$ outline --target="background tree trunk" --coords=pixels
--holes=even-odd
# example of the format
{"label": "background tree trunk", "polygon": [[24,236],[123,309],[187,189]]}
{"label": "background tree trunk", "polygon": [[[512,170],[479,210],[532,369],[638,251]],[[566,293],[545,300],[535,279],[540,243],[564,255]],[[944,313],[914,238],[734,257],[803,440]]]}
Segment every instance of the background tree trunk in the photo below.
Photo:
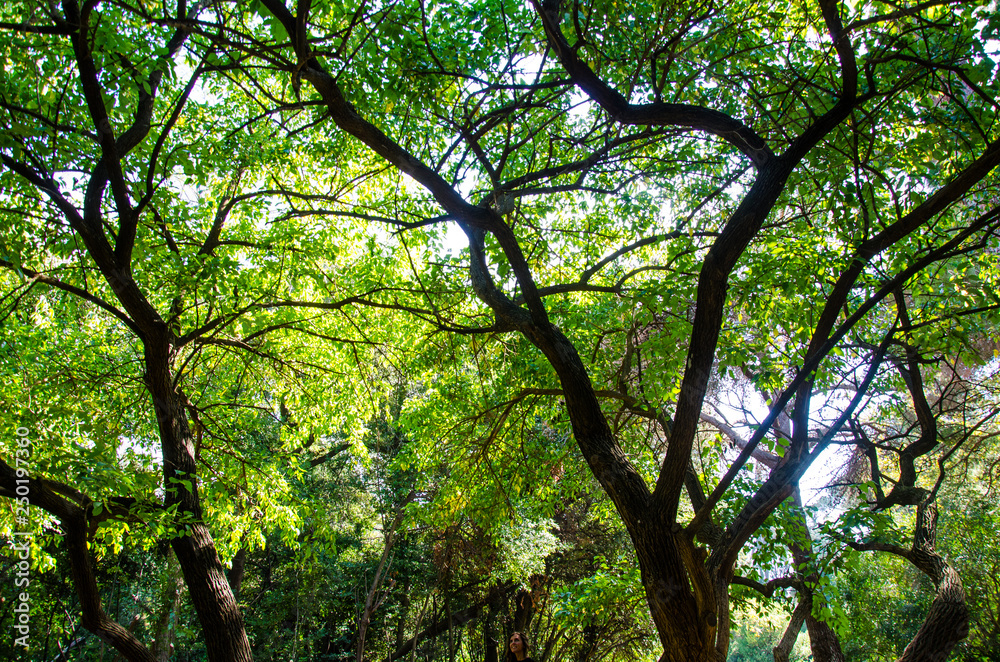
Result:
{"label": "background tree trunk", "polygon": [[242,584],[245,572],[245,567],[247,552],[246,547],[241,547],[234,557],[227,577],[234,598],[238,603],[240,595]]}
{"label": "background tree trunk", "polygon": [[168,552],[166,556],[166,567],[161,576],[162,588],[158,608],[152,627],[152,652],[159,662],[169,662],[176,637],[176,615],[181,606],[183,591],[183,577],[176,559],[172,552]]}
{"label": "background tree trunk", "polygon": [[772,650],[775,662],[788,662],[791,651],[800,633],[807,614],[811,611],[811,599],[801,597],[781,638],[778,643]]}

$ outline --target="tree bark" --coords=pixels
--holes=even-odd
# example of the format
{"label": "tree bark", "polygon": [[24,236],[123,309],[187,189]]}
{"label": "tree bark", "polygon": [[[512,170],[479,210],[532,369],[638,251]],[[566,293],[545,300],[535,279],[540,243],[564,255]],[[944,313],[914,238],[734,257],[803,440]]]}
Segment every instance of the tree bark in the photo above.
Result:
{"label": "tree bark", "polygon": [[171,544],[183,572],[190,596],[200,623],[210,662],[252,662],[252,655],[243,620],[209,530],[203,521],[198,490],[196,450],[182,396],[174,387],[170,367],[170,354],[173,338],[161,321],[156,327],[158,333],[150,334],[144,339],[147,388],[151,395],[156,413],[161,442],[166,507],[176,506],[185,534],[171,540]]}
{"label": "tree bark", "polygon": [[513,622],[513,630],[517,632],[524,632],[528,629],[534,614],[534,597],[531,590],[520,589],[515,597],[515,610]]}
{"label": "tree bark", "polygon": [[[552,49],[576,87],[609,113],[610,121],[625,125],[686,127],[714,135],[740,150],[758,170],[755,180],[705,256],[699,275],[693,327],[673,425],[654,491],[620,448],[603,412],[587,370],[571,340],[551,323],[530,267],[514,231],[494,204],[472,205],[451,183],[359,114],[310,48],[303,15],[295,16],[283,0],[263,0],[266,7],[285,26],[295,58],[287,68],[314,86],[335,124],[424,187],[469,236],[469,277],[474,294],[494,312],[494,330],[519,332],[543,353],[558,375],[575,440],[585,461],[616,507],[636,550],[647,600],[664,652],[662,661],[706,662],[725,658],[729,642],[729,587],[736,558],[748,539],[789,495],[811,459],[804,444],[796,445],[722,535],[710,558],[693,541],[745,459],[737,462],[685,531],[678,521],[681,494],[723,325],[729,277],[783,192],[788,177],[814,147],[849,117],[859,103],[857,61],[834,0],[819,0],[820,9],[840,66],[836,100],[823,115],[814,117],[781,155],[775,155],[762,137],[736,119],[710,108],[668,103],[633,104],[594,72],[564,35],[558,3],[533,3]],[[888,230],[866,242],[837,283],[836,293],[849,291],[871,257],[918,228],[968,187],[960,183],[946,186]],[[843,306],[836,302],[827,307],[812,340],[807,358],[817,363],[804,367],[786,396],[795,394],[797,411],[808,413],[812,372],[828,351]],[[484,241],[487,232],[495,240],[521,294],[513,301],[493,279]],[[984,176],[1000,154],[996,152],[982,163],[981,175],[964,178],[973,184]],[[808,441],[808,424],[796,429],[796,439]],[[775,407],[779,412],[789,400]]]}
{"label": "tree bark", "polygon": [[[64,0],[60,5],[72,50],[79,86],[98,144],[81,205],[65,196],[43,169],[0,155],[4,163],[53,202],[85,247],[87,254],[120,303],[121,310],[84,290],[73,288],[66,290],[100,306],[124,324],[142,343],[144,376],[156,415],[163,458],[165,506],[176,507],[182,534],[171,542],[196,609],[211,662],[251,662],[251,652],[241,618],[208,529],[202,521],[197,489],[197,464],[183,396],[175,387],[171,367],[178,341],[133,275],[132,262],[141,211],[132,201],[133,184],[129,177],[140,173],[126,172],[126,156],[146,139],[154,122],[157,94],[165,70],[155,66],[138,87],[132,123],[117,136],[103,98],[107,93],[95,57],[91,19],[101,20],[95,10],[98,3]],[[137,659],[153,659],[149,651],[103,613],[95,597],[87,545],[86,514],[66,518],[67,538],[85,626]],[[174,57],[191,33],[187,29],[175,29],[156,57]],[[196,2],[190,14],[181,2],[179,19],[193,19],[201,6]]]}
{"label": "tree bark", "polygon": [[805,547],[793,542],[788,545],[796,567],[807,571],[799,590],[803,602],[808,603],[809,608],[805,614],[805,622],[810,640],[810,646],[814,662],[843,662],[844,658],[837,635],[828,624],[814,617],[812,612],[813,592],[810,587],[816,585],[820,578],[811,565],[812,540],[803,508],[800,490],[796,486],[793,496],[795,507],[795,515]]}
{"label": "tree bark", "polygon": [[913,545],[908,558],[922,571],[930,577],[936,588],[936,593],[924,622],[897,662],[942,662],[958,643],[969,634],[969,615],[964,588],[958,573],[936,552],[937,514],[936,503],[928,499],[918,506],[917,522]]}
{"label": "tree bark", "polygon": [[844,658],[837,635],[828,624],[815,618],[811,611],[812,599],[811,594],[809,598],[810,610],[806,615],[805,621],[810,640],[810,647],[814,662],[843,662]]}
{"label": "tree bark", "polygon": [[485,620],[483,628],[484,644],[484,662],[499,662],[499,649],[496,628],[496,622],[498,614],[501,610],[504,596],[503,589],[500,585],[496,585],[491,589],[487,599],[487,616]]}
{"label": "tree bark", "polygon": [[403,643],[406,624],[410,614],[411,603],[409,595],[411,588],[411,582],[408,576],[404,581],[400,591],[399,614],[396,624],[393,649],[399,649]]}
{"label": "tree bark", "polygon": [[941,566],[935,573],[936,594],[924,623],[897,662],[941,662],[969,633],[969,614],[963,585],[957,572],[938,557],[934,564]]}

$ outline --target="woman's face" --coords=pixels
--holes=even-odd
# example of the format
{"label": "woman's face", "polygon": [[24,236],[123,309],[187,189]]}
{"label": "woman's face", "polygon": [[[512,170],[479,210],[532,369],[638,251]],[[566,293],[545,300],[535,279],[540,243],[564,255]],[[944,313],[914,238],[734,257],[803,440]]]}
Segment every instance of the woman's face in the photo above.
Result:
{"label": "woman's face", "polygon": [[524,650],[524,644],[521,638],[520,634],[516,633],[511,636],[509,644],[510,651],[515,654],[522,653]]}

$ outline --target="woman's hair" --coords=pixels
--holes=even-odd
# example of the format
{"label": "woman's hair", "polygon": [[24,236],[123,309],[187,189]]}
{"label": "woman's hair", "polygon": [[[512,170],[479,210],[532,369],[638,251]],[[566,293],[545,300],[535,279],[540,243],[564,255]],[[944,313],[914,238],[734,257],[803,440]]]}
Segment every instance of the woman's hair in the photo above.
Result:
{"label": "woman's hair", "polygon": [[508,639],[507,646],[507,652],[506,659],[512,661],[517,661],[516,657],[510,649],[510,641],[514,635],[519,635],[523,645],[523,651],[526,657],[528,656],[530,651],[530,646],[529,641],[525,633],[518,631],[514,631]]}

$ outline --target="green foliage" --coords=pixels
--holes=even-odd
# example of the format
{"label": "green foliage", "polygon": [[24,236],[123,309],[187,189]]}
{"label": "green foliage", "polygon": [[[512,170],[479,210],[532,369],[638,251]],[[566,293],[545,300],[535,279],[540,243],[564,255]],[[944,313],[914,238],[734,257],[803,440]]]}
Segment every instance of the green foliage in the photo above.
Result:
{"label": "green foliage", "polygon": [[632,564],[613,569],[603,557],[597,557],[592,559],[597,571],[591,576],[585,577],[568,586],[554,596],[554,612],[557,619],[568,625],[599,622],[629,606],[639,603],[642,599],[641,581],[636,567]]}
{"label": "green foliage", "polygon": [[[468,627],[443,628],[422,645],[424,656],[479,657],[478,642],[505,627],[491,590],[548,579],[534,631],[574,659],[649,657],[655,640],[636,561],[621,523],[613,481],[581,447],[581,413],[570,392],[590,389],[586,413],[608,425],[603,443],[652,490],[670,447],[674,416],[690,390],[695,321],[719,303],[696,409],[733,418],[737,433],[750,433],[810,356],[819,356],[795,402],[805,414],[760,441],[774,462],[757,460],[736,475],[712,514],[724,531],[769,484],[773,464],[797,462],[826,438],[876,454],[882,473],[847,467],[839,478],[851,486],[823,509],[775,506],[740,543],[734,571],[755,583],[786,575],[808,583],[816,616],[834,627],[854,660],[896,655],[914,631],[932,589],[905,565],[845,552],[844,540],[907,545],[915,521],[910,511],[872,509],[926,422],[913,414],[911,358],[934,386],[935,450],[920,456],[920,472],[945,468],[941,550],[964,573],[977,627],[960,653],[973,659],[995,653],[995,498],[950,487],[952,469],[972,462],[995,429],[996,399],[976,370],[996,356],[1000,277],[995,218],[998,176],[983,171],[969,190],[879,250],[864,248],[963,176],[997,138],[996,3],[933,3],[905,9],[879,0],[834,4],[858,65],[857,98],[844,87],[846,63],[817,4],[602,1],[570,6],[494,0],[346,5],[338,1],[311,2],[299,36],[275,2],[199,5],[197,22],[142,2],[96,3],[77,42],[65,7],[6,2],[0,12],[0,390],[0,428],[30,430],[32,475],[79,494],[93,526],[89,549],[100,567],[126,567],[99,579],[131,589],[136,607],[111,609],[119,623],[164,604],[152,578],[170,570],[161,550],[196,522],[169,497],[195,492],[223,563],[248,559],[242,605],[258,659],[348,659],[366,596],[376,596],[368,653],[378,660],[449,613],[479,608]],[[129,316],[138,298],[169,338],[168,378],[190,425],[198,471],[174,476],[163,455],[146,360],[154,344]],[[744,128],[790,165],[753,234],[722,270],[723,236],[745,221],[763,161],[726,132],[684,118],[697,107]],[[584,66],[635,108],[677,111],[668,121],[622,122],[560,59],[542,20],[550,20]],[[72,595],[52,570],[61,563],[56,520],[32,509],[34,571],[53,585],[33,608],[41,619]],[[689,462],[698,485],[711,494],[733,462],[739,441],[702,418]],[[133,210],[136,240],[115,268],[134,282],[134,293],[101,269],[82,222],[114,248],[126,244]],[[736,629],[733,659],[758,659],[776,630],[747,618]],[[188,660],[206,656],[190,604],[177,609],[178,648]],[[778,614],[792,595],[778,591],[776,608],[737,589],[735,606]],[[861,382],[883,340],[889,356],[868,387]],[[697,499],[676,494],[679,531]],[[546,354],[539,336],[564,333],[567,345]],[[569,379],[556,360],[573,353],[581,367]],[[15,530],[12,512],[2,511],[0,537]],[[739,390],[752,393],[738,408],[722,402]],[[841,335],[816,335],[826,314]],[[10,436],[0,438],[0,458],[16,451]],[[726,286],[708,298],[714,268]],[[843,304],[825,308],[844,283]],[[73,654],[93,659],[96,642]]]}
{"label": "green foliage", "polygon": [[[760,614],[753,612],[736,614],[736,624],[732,632],[733,640],[727,660],[731,662],[771,662],[775,659],[772,650],[781,638],[789,614],[782,611],[776,612],[772,611]],[[798,662],[812,659],[808,649],[808,637],[800,636],[789,656],[788,660]]]}

